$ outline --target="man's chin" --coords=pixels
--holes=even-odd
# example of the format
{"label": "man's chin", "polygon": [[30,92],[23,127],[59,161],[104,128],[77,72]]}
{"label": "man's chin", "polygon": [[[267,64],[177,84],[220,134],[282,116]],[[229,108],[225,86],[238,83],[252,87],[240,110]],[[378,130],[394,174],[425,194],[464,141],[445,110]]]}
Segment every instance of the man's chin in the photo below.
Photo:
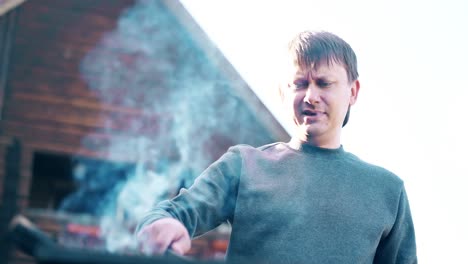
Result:
{"label": "man's chin", "polygon": [[323,131],[318,127],[315,125],[304,125],[299,128],[298,129],[298,133],[304,137],[310,138],[311,137],[315,137],[321,135]]}

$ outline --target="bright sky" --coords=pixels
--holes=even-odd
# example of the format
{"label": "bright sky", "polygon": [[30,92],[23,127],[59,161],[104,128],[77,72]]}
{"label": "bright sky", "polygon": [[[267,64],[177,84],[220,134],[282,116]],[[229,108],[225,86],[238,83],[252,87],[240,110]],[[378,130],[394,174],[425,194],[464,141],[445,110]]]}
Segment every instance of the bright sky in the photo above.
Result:
{"label": "bright sky", "polygon": [[276,101],[275,57],[292,35],[304,29],[323,30],[334,32],[351,44],[358,56],[361,87],[358,103],[352,109],[351,121],[344,130],[343,141],[345,149],[368,161],[382,166],[398,174],[405,181],[415,223],[420,263],[468,263],[468,233],[468,131],[467,126],[468,102],[468,47],[468,1],[458,0],[412,0],[374,1],[354,0],[254,1],[182,0],[182,2],[270,110],[284,123]]}

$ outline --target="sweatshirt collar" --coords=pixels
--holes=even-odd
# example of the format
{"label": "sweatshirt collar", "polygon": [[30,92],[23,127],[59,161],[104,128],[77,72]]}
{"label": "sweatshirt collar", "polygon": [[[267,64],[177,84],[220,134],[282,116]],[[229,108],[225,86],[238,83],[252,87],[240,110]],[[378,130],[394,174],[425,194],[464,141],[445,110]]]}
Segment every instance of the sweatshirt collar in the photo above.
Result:
{"label": "sweatshirt collar", "polygon": [[339,148],[332,149],[319,147],[309,144],[303,142],[295,138],[293,138],[287,143],[289,147],[295,150],[307,153],[318,153],[335,155],[344,153],[344,149],[342,145],[341,144]]}

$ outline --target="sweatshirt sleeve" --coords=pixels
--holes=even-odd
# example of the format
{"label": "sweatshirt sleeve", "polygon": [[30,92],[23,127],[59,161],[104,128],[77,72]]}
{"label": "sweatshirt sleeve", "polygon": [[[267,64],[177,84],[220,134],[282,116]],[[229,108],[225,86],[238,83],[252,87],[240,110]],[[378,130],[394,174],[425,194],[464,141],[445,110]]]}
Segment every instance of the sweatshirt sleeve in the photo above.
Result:
{"label": "sweatshirt sleeve", "polygon": [[401,190],[397,212],[395,221],[391,230],[386,236],[382,238],[377,248],[374,263],[383,264],[416,264],[417,262],[415,234],[409,204],[404,186],[403,186]]}
{"label": "sweatshirt sleeve", "polygon": [[183,223],[192,237],[202,234],[216,227],[223,222],[227,220],[232,220],[235,204],[240,173],[242,165],[242,160],[239,152],[237,148],[231,147],[224,155],[211,165],[197,178],[192,186],[188,189],[182,189],[178,195],[172,199],[160,202],[153,207],[138,224],[136,233],[143,227],[161,218],[170,217],[177,219]]}

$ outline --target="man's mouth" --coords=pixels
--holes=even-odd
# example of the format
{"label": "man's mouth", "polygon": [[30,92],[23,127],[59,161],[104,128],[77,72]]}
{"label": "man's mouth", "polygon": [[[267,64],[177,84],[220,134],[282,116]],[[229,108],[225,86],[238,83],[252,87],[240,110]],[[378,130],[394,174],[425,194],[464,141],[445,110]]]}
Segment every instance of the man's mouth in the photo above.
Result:
{"label": "man's mouth", "polygon": [[306,109],[308,110],[303,110],[302,114],[305,116],[316,116],[324,113],[324,112],[313,110]]}

